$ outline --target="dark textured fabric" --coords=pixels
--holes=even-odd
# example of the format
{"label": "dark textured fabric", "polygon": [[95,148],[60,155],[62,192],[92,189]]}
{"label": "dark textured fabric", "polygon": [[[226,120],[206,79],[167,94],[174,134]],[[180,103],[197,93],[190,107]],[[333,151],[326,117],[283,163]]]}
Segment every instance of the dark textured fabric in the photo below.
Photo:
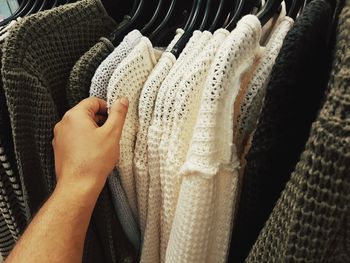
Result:
{"label": "dark textured fabric", "polygon": [[334,61],[327,96],[317,119],[313,124],[309,139],[299,161],[273,211],[248,257],[247,262],[329,262],[344,263],[350,261],[350,139],[350,1],[346,0],[346,5],[340,15]]}
{"label": "dark textured fabric", "polygon": [[[51,143],[53,135],[53,127],[61,118],[68,108],[66,89],[70,73],[77,60],[104,36],[109,37],[116,28],[116,24],[107,14],[98,0],[84,0],[75,3],[63,6],[24,18],[9,31],[9,35],[4,44],[1,70],[12,132],[15,156],[19,174],[24,186],[23,190],[25,199],[29,204],[32,215],[37,211],[53,189],[55,185],[54,157]],[[89,228],[84,250],[84,262],[130,262],[131,253],[128,242],[120,228],[113,227],[108,233],[119,238],[114,240],[114,250],[106,246],[105,239],[109,238],[95,220],[93,215]],[[111,227],[111,224],[120,224],[116,220],[103,227]],[[100,207],[96,207],[97,212]]]}
{"label": "dark textured fabric", "polygon": [[67,96],[69,107],[73,107],[77,104],[82,100],[89,97],[89,91],[91,84],[91,80],[95,72],[98,67],[102,62],[114,49],[113,44],[106,38],[101,38],[98,42],[79,59],[74,66],[70,74],[67,89]]}
{"label": "dark textured fabric", "polygon": [[229,258],[229,262],[243,262],[247,256],[271,212],[284,187],[296,165],[307,141],[312,123],[315,119],[325,92],[329,75],[330,61],[329,33],[332,25],[332,11],[328,3],[323,0],[315,0],[308,5],[297,19],[285,39],[272,71],[261,113],[256,130],[253,136],[252,145],[246,157],[247,164],[243,176],[243,185],[236,219],[232,235]]}

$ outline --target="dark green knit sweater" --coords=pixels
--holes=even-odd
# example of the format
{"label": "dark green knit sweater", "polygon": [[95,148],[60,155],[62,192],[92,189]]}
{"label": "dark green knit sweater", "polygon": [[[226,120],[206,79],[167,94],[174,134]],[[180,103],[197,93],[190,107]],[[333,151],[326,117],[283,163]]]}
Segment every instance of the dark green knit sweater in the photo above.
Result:
{"label": "dark green knit sweater", "polygon": [[67,88],[67,96],[69,107],[73,107],[77,104],[82,100],[89,97],[89,91],[91,83],[91,80],[95,72],[98,67],[102,62],[115,48],[109,39],[102,37],[98,42],[79,59],[71,71],[69,80]]}
{"label": "dark green knit sweater", "polygon": [[350,0],[346,0],[346,5],[340,16],[337,32],[337,41],[331,77],[329,84],[327,96],[317,119],[313,124],[309,139],[299,161],[273,211],[250,253],[246,262],[349,262],[350,258],[350,126]]}

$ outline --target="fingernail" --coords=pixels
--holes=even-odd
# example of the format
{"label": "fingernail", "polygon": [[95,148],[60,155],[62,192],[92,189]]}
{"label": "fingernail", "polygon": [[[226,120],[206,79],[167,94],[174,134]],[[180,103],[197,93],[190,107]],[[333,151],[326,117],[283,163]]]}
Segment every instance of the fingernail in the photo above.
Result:
{"label": "fingernail", "polygon": [[128,107],[129,103],[128,99],[126,97],[122,97],[121,99],[120,97],[120,103],[127,107]]}

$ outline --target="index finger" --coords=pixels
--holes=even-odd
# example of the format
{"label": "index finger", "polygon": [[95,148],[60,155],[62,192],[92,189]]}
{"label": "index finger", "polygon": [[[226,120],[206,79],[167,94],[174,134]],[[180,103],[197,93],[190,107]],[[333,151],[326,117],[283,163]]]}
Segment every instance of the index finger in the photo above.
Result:
{"label": "index finger", "polygon": [[88,98],[83,100],[75,107],[81,108],[88,111],[91,115],[93,117],[97,114],[106,115],[107,113],[107,102],[103,100],[96,97],[90,97]]}

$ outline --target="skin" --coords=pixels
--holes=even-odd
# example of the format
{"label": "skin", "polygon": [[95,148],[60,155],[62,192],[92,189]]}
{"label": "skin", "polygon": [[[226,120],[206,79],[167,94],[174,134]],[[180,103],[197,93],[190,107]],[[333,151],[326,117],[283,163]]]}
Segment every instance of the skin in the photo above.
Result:
{"label": "skin", "polygon": [[57,262],[74,263],[82,261],[84,241],[90,219],[96,202],[109,174],[118,162],[120,149],[119,143],[128,107],[128,100],[123,98],[113,103],[107,119],[107,106],[105,101],[95,98],[89,98],[84,100],[75,107],[68,111],[54,129],[54,138],[52,143],[54,149],[57,184],[53,193],[34,218],[7,259],[5,263],[36,262]]}

